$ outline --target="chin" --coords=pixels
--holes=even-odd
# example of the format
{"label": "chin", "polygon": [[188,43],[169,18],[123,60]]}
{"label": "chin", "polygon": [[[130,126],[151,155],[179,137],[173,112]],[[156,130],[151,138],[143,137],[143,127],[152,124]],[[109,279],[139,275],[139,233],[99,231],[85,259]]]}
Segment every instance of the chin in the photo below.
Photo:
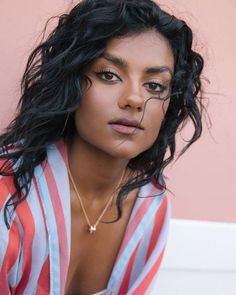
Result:
{"label": "chin", "polygon": [[113,158],[118,158],[128,160],[130,160],[136,157],[140,154],[146,150],[146,149],[141,151],[137,151],[136,149],[136,151],[127,149],[119,148],[117,146],[117,148],[113,150],[108,152],[110,156],[115,157]]}

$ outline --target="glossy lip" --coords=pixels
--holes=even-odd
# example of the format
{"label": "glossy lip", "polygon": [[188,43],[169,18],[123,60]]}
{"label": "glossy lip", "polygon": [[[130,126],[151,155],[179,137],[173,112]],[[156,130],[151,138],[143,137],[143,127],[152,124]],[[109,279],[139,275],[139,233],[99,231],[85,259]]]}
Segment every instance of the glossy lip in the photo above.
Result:
{"label": "glossy lip", "polygon": [[131,120],[126,118],[119,118],[121,119],[114,120],[109,122],[109,126],[110,125],[112,129],[121,134],[128,135],[132,135],[137,133],[142,130],[144,130],[143,126],[141,125],[139,121],[135,120]]}

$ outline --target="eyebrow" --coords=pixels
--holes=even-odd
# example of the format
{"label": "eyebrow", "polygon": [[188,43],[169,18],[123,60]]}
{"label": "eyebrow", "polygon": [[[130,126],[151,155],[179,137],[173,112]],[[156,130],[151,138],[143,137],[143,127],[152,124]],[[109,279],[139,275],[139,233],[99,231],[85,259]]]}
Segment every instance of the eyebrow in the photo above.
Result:
{"label": "eyebrow", "polygon": [[[120,57],[112,55],[112,54],[105,52],[101,55],[101,58],[103,58],[115,65],[122,68],[127,68],[128,66],[128,65],[127,61]],[[148,67],[144,70],[146,74],[157,74],[165,72],[169,72],[172,78],[173,74],[173,73],[171,69],[167,66],[154,66],[152,67]]]}

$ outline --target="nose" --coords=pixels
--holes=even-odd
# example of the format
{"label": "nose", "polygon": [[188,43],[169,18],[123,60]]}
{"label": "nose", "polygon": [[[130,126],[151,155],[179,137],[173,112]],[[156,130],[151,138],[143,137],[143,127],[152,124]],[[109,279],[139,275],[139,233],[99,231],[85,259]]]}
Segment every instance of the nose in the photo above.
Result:
{"label": "nose", "polygon": [[121,109],[131,109],[135,110],[139,112],[143,111],[144,107],[144,99],[141,87],[138,83],[128,83],[124,89],[119,99],[118,104]]}

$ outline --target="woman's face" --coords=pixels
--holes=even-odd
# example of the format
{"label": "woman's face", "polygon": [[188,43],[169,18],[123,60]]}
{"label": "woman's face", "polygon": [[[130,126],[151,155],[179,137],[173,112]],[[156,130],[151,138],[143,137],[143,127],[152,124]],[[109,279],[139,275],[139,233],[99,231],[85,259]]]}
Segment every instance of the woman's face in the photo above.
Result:
{"label": "woman's face", "polygon": [[160,34],[153,30],[150,30],[137,35],[120,38],[115,38],[108,42],[104,55],[89,66],[85,73],[90,79],[92,84],[83,97],[80,108],[76,112],[75,117],[75,121],[77,132],[77,139],[88,145],[113,157],[122,158],[127,160],[135,157],[152,146],[158,135],[162,121],[169,104],[169,99],[163,100],[168,95],[174,67],[174,60],[171,48],[167,40]]}

